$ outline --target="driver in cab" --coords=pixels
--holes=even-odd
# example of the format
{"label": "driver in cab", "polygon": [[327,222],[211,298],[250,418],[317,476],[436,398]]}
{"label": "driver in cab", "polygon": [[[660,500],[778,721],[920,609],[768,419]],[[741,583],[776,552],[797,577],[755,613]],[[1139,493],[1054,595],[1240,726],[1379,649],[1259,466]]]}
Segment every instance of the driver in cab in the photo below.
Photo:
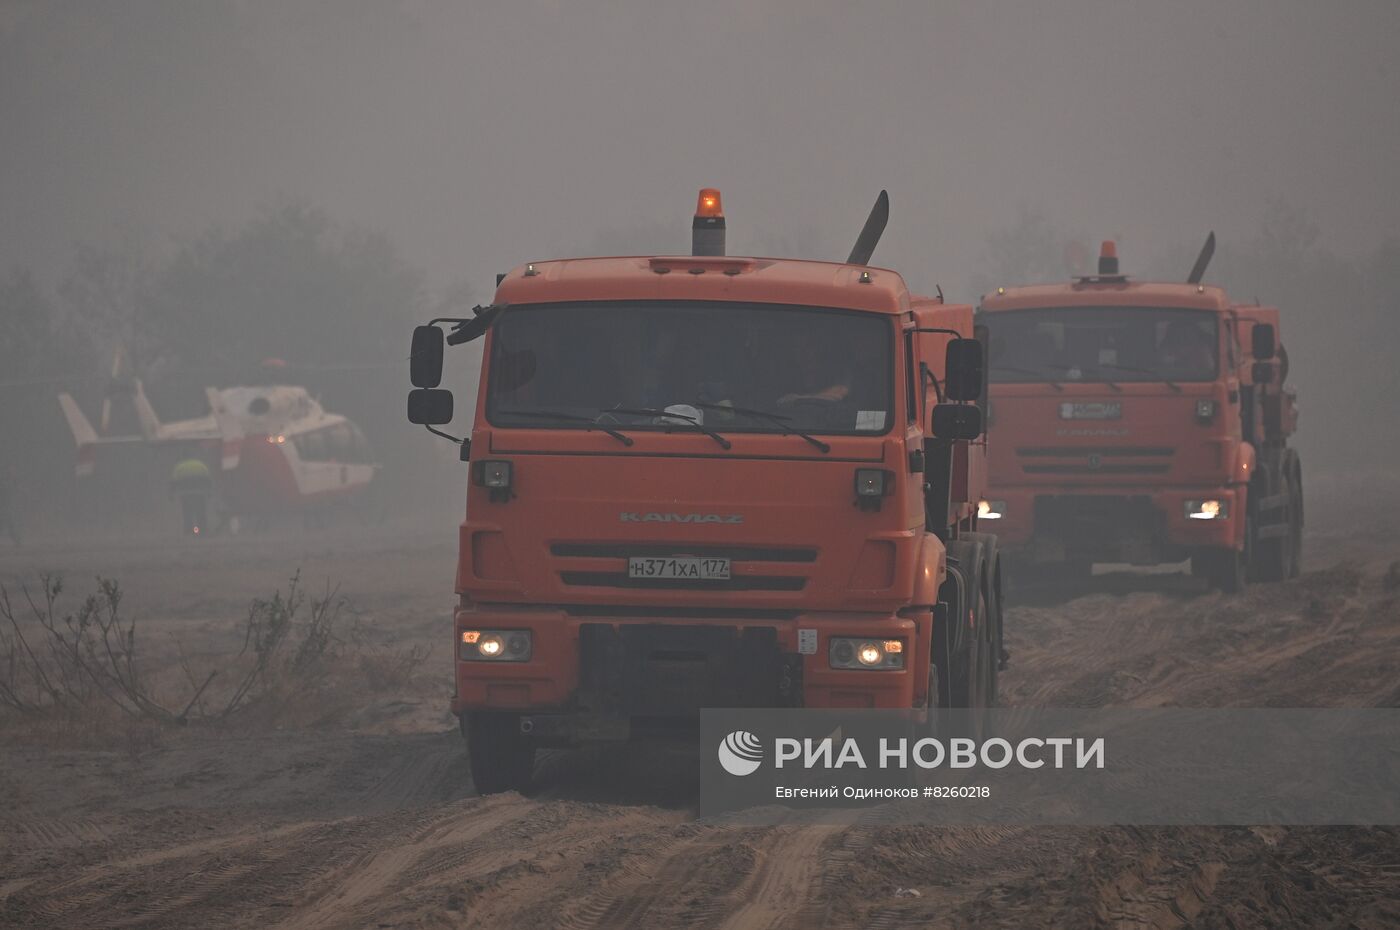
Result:
{"label": "driver in cab", "polygon": [[1207,335],[1195,324],[1182,321],[1173,321],[1167,328],[1159,350],[1159,360],[1170,369],[1193,372],[1213,372],[1216,366],[1215,353]]}
{"label": "driver in cab", "polygon": [[778,398],[777,405],[786,407],[806,403],[837,403],[846,399],[851,391],[851,373],[847,364],[833,359],[812,341],[800,343],[794,360],[793,389]]}

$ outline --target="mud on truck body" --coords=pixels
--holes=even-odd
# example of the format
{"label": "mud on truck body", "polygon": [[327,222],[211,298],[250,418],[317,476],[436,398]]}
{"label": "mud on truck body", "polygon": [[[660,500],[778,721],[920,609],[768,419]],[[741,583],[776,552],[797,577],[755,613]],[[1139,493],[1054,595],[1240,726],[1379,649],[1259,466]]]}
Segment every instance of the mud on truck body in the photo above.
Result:
{"label": "mud on truck body", "polygon": [[1237,591],[1249,580],[1280,580],[1299,572],[1303,518],[1302,465],[1287,441],[1297,426],[1296,394],[1284,384],[1289,371],[1276,308],[1233,303],[1223,289],[1199,283],[1215,247],[1212,233],[1186,283],[1137,282],[1119,273],[1114,242],[1104,242],[1098,274],[1062,284],[1000,288],[982,299],[977,319],[989,336],[989,431],[1001,453],[991,467],[990,496],[980,507],[984,520],[990,520],[1020,571],[1054,570],[1062,579],[1089,574],[1093,562],[1164,563],[1190,559],[1193,572],[1225,591]]}
{"label": "mud on truck body", "polygon": [[994,702],[1001,649],[998,557],[995,538],[978,533],[976,501],[985,494],[985,439],[982,434],[983,345],[972,337],[973,309],[911,296],[898,273],[866,265],[888,210],[884,193],[849,261],[837,263],[725,256],[718,192],[705,190],[695,220],[695,254],[533,262],[501,275],[493,303],[468,320],[438,320],[414,333],[409,419],[439,432],[452,420],[451,395],[439,388],[445,343],[485,338],[473,427],[461,446],[469,475],[454,611],[455,698],[477,788],[487,793],[528,784],[536,748],[694,732],[701,707],[983,707]]}

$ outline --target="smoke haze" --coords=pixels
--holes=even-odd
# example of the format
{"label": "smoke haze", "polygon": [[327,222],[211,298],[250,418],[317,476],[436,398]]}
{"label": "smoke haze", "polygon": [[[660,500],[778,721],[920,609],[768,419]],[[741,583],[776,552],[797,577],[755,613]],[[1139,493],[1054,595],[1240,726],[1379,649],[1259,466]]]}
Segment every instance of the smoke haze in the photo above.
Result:
{"label": "smoke haze", "polygon": [[1352,254],[1400,228],[1400,200],[1390,196],[1400,142],[1400,74],[1393,65],[1400,9],[1389,1],[1326,7],[1311,3],[962,5],[722,2],[662,8],[650,3],[528,3],[314,2],[11,3],[0,19],[0,107],[8,137],[0,157],[4,212],[0,264],[52,268],[76,242],[135,238],[153,248],[214,223],[235,224],[279,197],[303,198],[344,221],[385,230],[438,288],[464,278],[486,291],[493,273],[529,258],[578,252],[607,231],[674,227],[668,246],[680,249],[695,187],[713,184],[724,189],[734,251],[783,240],[841,258],[878,188],[891,189],[894,215],[876,260],[903,269],[917,286],[960,290],[985,238],[1028,204],[1066,227],[1120,240],[1129,266],[1215,227],[1225,243],[1252,235],[1270,204],[1281,199],[1315,217],[1329,246]]}
{"label": "smoke haze", "polygon": [[[527,260],[575,254],[685,251],[695,189],[713,184],[724,191],[732,252],[844,258],[877,190],[890,189],[893,215],[874,262],[901,270],[914,288],[974,302],[980,289],[1026,274],[1064,276],[1058,244],[1034,264],[1007,254],[1027,234],[1043,244],[1118,238],[1126,272],[1183,276],[1207,228],[1218,232],[1222,252],[1206,278],[1280,306],[1307,417],[1299,440],[1312,460],[1334,458],[1346,432],[1367,431],[1363,456],[1389,458],[1393,430],[1378,438],[1355,394],[1396,386],[1387,346],[1400,336],[1390,311],[1400,297],[1386,262],[1400,233],[1400,201],[1393,194],[1400,135],[1400,75],[1394,63],[1400,6],[1386,1],[1327,7],[1305,2],[984,4],[723,2],[666,7],[644,2],[455,4],[412,1],[10,3],[0,6],[0,271],[30,271],[19,290],[53,292],[78,259],[114,253],[157,267],[212,230],[233,234],[290,205],[307,205],[348,228],[380,233],[422,280],[421,294],[383,312],[406,325],[427,307],[485,298],[496,273]],[[1306,281],[1290,247],[1276,249],[1279,224],[1305,230]],[[1328,371],[1346,358],[1352,369],[1341,382]]]}

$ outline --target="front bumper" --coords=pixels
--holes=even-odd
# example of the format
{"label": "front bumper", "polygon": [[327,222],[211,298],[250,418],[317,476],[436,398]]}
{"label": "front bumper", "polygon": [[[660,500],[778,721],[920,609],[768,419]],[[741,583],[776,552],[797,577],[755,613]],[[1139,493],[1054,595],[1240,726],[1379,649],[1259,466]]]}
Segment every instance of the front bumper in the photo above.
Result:
{"label": "front bumper", "polygon": [[[1215,487],[1115,488],[1103,492],[1078,488],[1048,489],[1042,486],[1031,488],[999,488],[991,495],[1006,503],[1003,516],[992,525],[1004,549],[1023,551],[1038,561],[1057,561],[1069,558],[1087,558],[1097,561],[1122,561],[1143,564],[1178,560],[1201,548],[1240,548],[1243,544],[1243,511],[1246,496],[1240,489]],[[1216,499],[1226,503],[1227,516],[1212,520],[1187,519],[1185,509],[1188,500]]]}
{"label": "front bumper", "polygon": [[[455,611],[454,651],[465,629],[531,630],[534,650],[526,662],[463,661],[454,657],[456,690],[452,705],[454,713],[485,710],[537,715],[541,731],[557,724],[552,714],[571,718],[564,729],[593,734],[595,738],[617,738],[617,721],[636,723],[697,719],[700,707],[792,707],[908,708],[922,705],[926,697],[932,614],[915,618],[873,614],[799,614],[781,617],[685,616],[599,616],[594,609],[581,614],[555,608],[473,605]],[[828,641],[833,635],[905,640],[906,667],[899,670],[832,669],[828,663]]]}

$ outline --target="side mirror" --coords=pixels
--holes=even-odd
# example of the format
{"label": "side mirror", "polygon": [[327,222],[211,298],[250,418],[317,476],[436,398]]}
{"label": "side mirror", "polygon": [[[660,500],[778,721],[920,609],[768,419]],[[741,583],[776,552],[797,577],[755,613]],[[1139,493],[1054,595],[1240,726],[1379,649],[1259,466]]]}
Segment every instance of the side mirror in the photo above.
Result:
{"label": "side mirror", "polygon": [[944,396],[951,401],[976,401],[981,397],[984,379],[984,354],[982,345],[979,340],[958,338],[949,342],[945,356],[945,375]]}
{"label": "side mirror", "polygon": [[1253,327],[1251,335],[1251,347],[1254,358],[1258,360],[1265,361],[1273,359],[1276,353],[1275,345],[1276,341],[1274,325],[1265,323],[1256,323]]}
{"label": "side mirror", "polygon": [[1273,382],[1274,378],[1274,366],[1269,362],[1264,361],[1260,362],[1255,362],[1252,367],[1252,381],[1256,384],[1269,384]]}
{"label": "side mirror", "polygon": [[932,415],[932,432],[936,438],[948,440],[973,440],[981,436],[983,429],[983,416],[981,408],[974,405],[942,403],[935,406]]}
{"label": "side mirror", "polygon": [[410,361],[410,370],[411,382],[414,387],[427,389],[436,388],[440,385],[443,367],[444,347],[444,335],[441,329],[434,325],[422,325],[414,328],[412,339]]}
{"label": "side mirror", "polygon": [[439,389],[421,389],[410,392],[408,396],[407,413],[410,422],[418,425],[431,426],[439,426],[449,424],[453,418],[453,396],[450,391]]}

